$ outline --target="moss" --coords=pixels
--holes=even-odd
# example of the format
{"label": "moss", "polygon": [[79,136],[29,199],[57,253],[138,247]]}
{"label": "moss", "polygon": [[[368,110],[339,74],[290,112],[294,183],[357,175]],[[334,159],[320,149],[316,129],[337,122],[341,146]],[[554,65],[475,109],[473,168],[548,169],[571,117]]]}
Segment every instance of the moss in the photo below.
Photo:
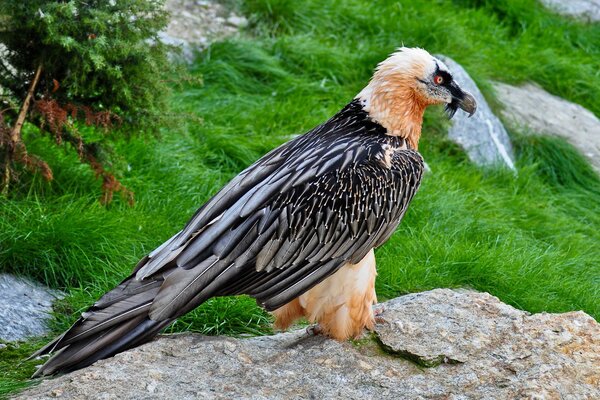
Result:
{"label": "moss", "polygon": [[459,364],[463,362],[450,358],[443,354],[429,357],[425,357],[411,352],[407,350],[402,350],[394,349],[390,346],[386,344],[376,335],[375,340],[376,342],[384,353],[395,357],[399,357],[415,363],[417,366],[425,368],[431,368],[436,367],[442,364]]}
{"label": "moss", "polygon": [[41,364],[41,360],[26,360],[32,353],[45,343],[43,340],[36,340],[31,342],[4,342],[0,341],[0,399],[4,398],[10,394],[23,389],[35,383],[29,379],[36,369],[37,365]]}

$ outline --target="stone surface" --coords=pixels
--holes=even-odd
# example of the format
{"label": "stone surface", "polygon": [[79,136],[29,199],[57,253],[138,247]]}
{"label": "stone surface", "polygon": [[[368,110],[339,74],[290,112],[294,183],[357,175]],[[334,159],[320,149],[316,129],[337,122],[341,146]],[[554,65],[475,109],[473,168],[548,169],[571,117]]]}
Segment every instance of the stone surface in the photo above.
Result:
{"label": "stone surface", "polygon": [[504,108],[502,114],[508,124],[521,131],[524,126],[526,134],[528,130],[538,133],[548,134],[564,138],[586,156],[597,171],[600,172],[600,119],[587,109],[579,105],[550,94],[538,86],[530,83],[518,87],[497,82],[493,84],[498,100],[502,103]]}
{"label": "stone surface", "polygon": [[449,138],[463,148],[471,161],[478,165],[487,166],[502,165],[514,170],[514,157],[511,143],[507,133],[500,120],[494,115],[478,87],[469,75],[458,63],[446,56],[438,55],[437,57],[445,63],[452,73],[454,80],[465,90],[471,93],[477,101],[477,111],[470,119],[467,114],[459,110],[452,119],[452,124],[448,134]]}
{"label": "stone surface", "polygon": [[563,15],[572,16],[586,21],[593,22],[600,21],[600,0],[541,0],[542,3],[548,7]]}
{"label": "stone surface", "polygon": [[6,341],[13,341],[22,340],[34,336],[40,336],[47,333],[47,322],[51,319],[52,303],[56,298],[61,296],[60,292],[53,291],[39,284],[8,274],[0,274],[0,339]]}
{"label": "stone surface", "polygon": [[165,43],[182,47],[184,57],[189,60],[193,59],[193,49],[200,50],[206,48],[210,43],[236,34],[238,30],[246,26],[248,22],[244,17],[236,14],[219,3],[212,1],[186,0],[166,0],[165,9],[170,12],[171,16],[169,24],[165,32],[160,32],[160,39]]}
{"label": "stone surface", "polygon": [[192,334],[165,336],[145,345],[65,376],[46,380],[15,398],[22,399],[162,399],[166,398],[189,399],[453,399],[600,399],[600,325],[584,312],[532,315],[515,309],[484,293],[439,289],[405,296],[387,302],[375,334],[359,341],[341,343],[319,336],[310,336],[303,330],[263,337],[237,339],[225,337],[206,337]]}

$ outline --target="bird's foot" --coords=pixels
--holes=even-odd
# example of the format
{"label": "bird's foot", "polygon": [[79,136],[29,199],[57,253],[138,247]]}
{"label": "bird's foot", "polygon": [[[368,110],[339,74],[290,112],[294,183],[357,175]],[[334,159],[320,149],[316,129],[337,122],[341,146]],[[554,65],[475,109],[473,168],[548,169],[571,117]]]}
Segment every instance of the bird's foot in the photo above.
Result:
{"label": "bird's foot", "polygon": [[379,305],[373,307],[374,319],[376,323],[380,324],[386,322],[386,321],[382,316],[386,309],[385,305],[381,304],[377,304]]}
{"label": "bird's foot", "polygon": [[318,324],[314,324],[312,325],[311,325],[306,328],[306,332],[308,335],[315,336],[319,335],[323,333],[323,331],[322,327]]}
{"label": "bird's foot", "polygon": [[374,306],[373,307],[373,311],[375,316],[380,316],[385,312],[386,308],[384,304],[378,304]]}

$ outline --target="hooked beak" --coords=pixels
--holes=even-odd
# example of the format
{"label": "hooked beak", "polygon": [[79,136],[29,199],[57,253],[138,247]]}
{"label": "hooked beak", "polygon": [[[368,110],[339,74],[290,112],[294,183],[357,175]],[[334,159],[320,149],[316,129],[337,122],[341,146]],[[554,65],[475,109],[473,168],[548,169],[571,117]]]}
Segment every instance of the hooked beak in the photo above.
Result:
{"label": "hooked beak", "polygon": [[459,101],[459,107],[464,111],[468,113],[470,118],[474,113],[475,113],[477,108],[477,104],[475,98],[468,92],[464,92],[463,91],[464,95],[463,99]]}
{"label": "hooked beak", "polygon": [[453,117],[457,110],[459,108],[469,114],[468,116],[471,117],[475,113],[477,108],[477,104],[475,98],[468,92],[463,90],[457,85],[453,82],[450,87],[450,91],[452,95],[452,99],[450,103],[447,104],[445,109],[447,114],[449,118]]}

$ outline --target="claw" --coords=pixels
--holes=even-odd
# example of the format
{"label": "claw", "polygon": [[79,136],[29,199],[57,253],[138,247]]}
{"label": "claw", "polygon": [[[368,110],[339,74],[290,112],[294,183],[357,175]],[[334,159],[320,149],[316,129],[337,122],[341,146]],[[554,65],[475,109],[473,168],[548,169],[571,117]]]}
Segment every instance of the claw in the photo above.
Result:
{"label": "claw", "polygon": [[373,307],[373,311],[375,316],[378,317],[382,315],[385,311],[386,309],[385,305],[381,304],[378,305]]}
{"label": "claw", "polygon": [[313,324],[315,325],[311,325],[306,328],[306,333],[309,335],[317,336],[317,335],[321,334],[323,330],[319,324]]}
{"label": "claw", "polygon": [[375,323],[378,324],[382,324],[386,322],[386,321],[382,316],[386,309],[386,308],[383,304],[379,304],[379,305],[373,307],[374,319]]}

